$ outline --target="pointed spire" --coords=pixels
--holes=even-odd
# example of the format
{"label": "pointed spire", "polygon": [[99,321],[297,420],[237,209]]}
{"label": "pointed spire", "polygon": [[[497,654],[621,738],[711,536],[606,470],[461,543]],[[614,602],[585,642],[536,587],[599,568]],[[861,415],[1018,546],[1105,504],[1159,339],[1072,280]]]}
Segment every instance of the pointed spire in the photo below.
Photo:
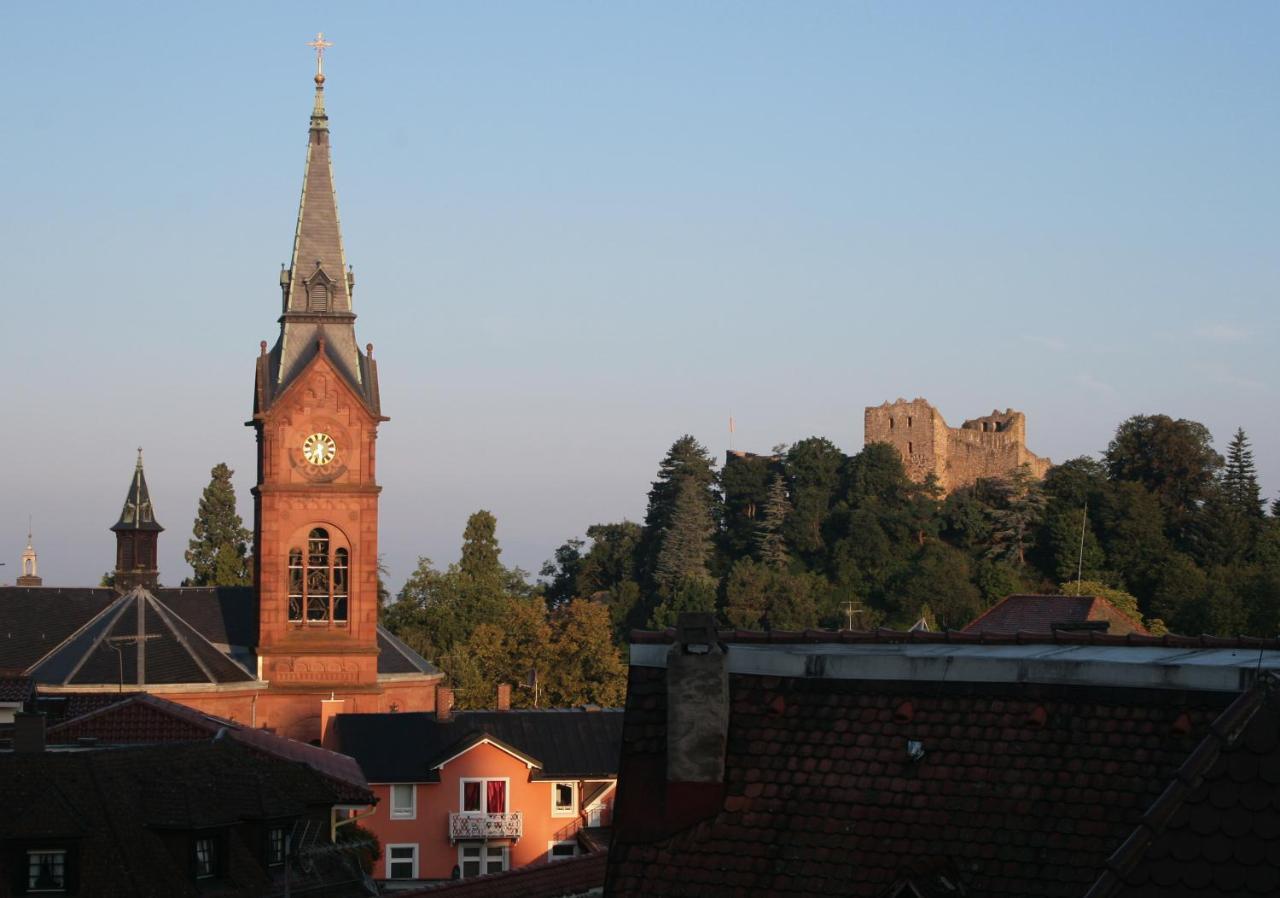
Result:
{"label": "pointed spire", "polygon": [[33,546],[31,520],[29,515],[28,541],[21,558],[21,574],[16,581],[17,586],[42,586],[42,579],[38,573],[38,561],[37,554]]}
{"label": "pointed spire", "polygon": [[163,531],[163,527],[156,522],[143,469],[143,450],[139,446],[135,470],[119,520],[111,529],[118,532],[124,530]]}
{"label": "pointed spire", "polygon": [[377,411],[377,391],[369,360],[362,354],[355,339],[352,297],[355,277],[345,260],[331,163],[329,126],[324,97],[323,52],[333,44],[320,33],[307,45],[316,48],[315,98],[310,120],[307,156],[293,247],[289,264],[280,273],[283,311],[280,336],[265,370],[259,374],[257,411],[264,411],[320,350],[324,352],[373,411]]}

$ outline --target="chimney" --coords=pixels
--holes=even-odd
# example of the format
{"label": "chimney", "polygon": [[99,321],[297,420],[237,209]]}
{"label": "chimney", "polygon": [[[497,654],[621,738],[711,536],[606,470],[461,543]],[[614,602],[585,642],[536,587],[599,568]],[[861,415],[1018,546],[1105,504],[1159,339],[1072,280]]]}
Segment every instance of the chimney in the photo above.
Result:
{"label": "chimney", "polygon": [[451,719],[454,705],[454,692],[452,688],[443,686],[437,686],[435,700],[435,709],[437,720],[442,721],[447,721]]}
{"label": "chimney", "polygon": [[29,712],[21,711],[14,714],[13,744],[14,752],[18,754],[34,754],[43,752],[45,748],[45,715],[40,712]]}
{"label": "chimney", "polygon": [[337,737],[334,725],[334,718],[345,711],[346,699],[337,699],[332,691],[330,698],[321,700],[321,709],[320,722],[322,747],[331,750],[337,751]]}
{"label": "chimney", "polygon": [[676,630],[676,640],[669,650],[667,658],[667,779],[669,783],[723,784],[729,708],[727,658],[719,640],[713,613],[681,613]]}
{"label": "chimney", "polygon": [[511,707],[511,684],[507,683],[501,683],[497,686],[496,703],[496,710],[501,711],[509,711]]}

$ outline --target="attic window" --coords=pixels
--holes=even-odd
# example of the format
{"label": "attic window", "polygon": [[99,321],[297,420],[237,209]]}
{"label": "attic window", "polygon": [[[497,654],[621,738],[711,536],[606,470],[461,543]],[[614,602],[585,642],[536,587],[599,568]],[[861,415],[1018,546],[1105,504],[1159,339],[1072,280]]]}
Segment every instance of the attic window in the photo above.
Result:
{"label": "attic window", "polygon": [[202,879],[214,877],[217,871],[217,859],[216,844],[213,838],[206,837],[195,840],[195,878]]}
{"label": "attic window", "polygon": [[66,889],[66,851],[61,849],[36,849],[27,851],[27,892],[58,892]]}
{"label": "attic window", "polygon": [[313,312],[327,312],[329,309],[329,303],[330,297],[328,285],[322,282],[310,285],[308,292],[308,311]]}

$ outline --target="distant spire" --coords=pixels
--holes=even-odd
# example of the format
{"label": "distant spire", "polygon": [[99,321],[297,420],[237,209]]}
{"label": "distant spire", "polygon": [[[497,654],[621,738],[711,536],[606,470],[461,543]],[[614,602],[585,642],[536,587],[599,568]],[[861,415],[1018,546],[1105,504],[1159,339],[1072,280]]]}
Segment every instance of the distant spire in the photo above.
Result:
{"label": "distant spire", "polygon": [[143,450],[139,446],[135,470],[119,520],[111,529],[115,531],[130,530],[163,531],[163,527],[156,522],[143,469]]}
{"label": "distant spire", "polygon": [[38,563],[37,554],[33,546],[31,518],[29,515],[28,538],[27,546],[21,556],[21,574],[16,581],[17,586],[42,586],[42,579],[38,574]]}

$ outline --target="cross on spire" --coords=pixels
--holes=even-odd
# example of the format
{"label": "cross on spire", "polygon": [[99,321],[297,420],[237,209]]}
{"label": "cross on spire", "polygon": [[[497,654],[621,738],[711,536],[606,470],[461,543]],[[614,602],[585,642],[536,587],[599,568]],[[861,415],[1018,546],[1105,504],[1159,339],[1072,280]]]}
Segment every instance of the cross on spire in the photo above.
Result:
{"label": "cross on spire", "polygon": [[325,50],[333,46],[333,43],[324,39],[323,32],[318,32],[315,40],[311,41],[307,45],[314,48],[316,52],[316,79],[317,83],[322,83],[324,79],[323,70],[323,55]]}

